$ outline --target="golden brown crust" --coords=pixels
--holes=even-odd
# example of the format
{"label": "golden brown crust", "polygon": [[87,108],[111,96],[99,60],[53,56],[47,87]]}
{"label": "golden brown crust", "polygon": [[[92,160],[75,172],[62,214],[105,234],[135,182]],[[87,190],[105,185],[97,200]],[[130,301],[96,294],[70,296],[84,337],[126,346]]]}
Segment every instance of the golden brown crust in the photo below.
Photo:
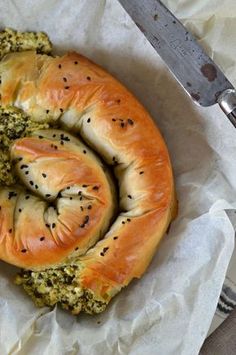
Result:
{"label": "golden brown crust", "polygon": [[[167,149],[160,133],[147,112],[129,91],[105,71],[84,57],[76,53],[69,53],[62,57],[53,58],[37,55],[33,52],[8,55],[0,66],[0,74],[2,78],[1,95],[3,105],[15,105],[22,108],[37,120],[44,120],[46,111],[51,120],[57,121],[68,130],[80,134],[103,158],[109,165],[115,165],[114,171],[119,183],[121,213],[103,240],[80,259],[84,268],[81,274],[81,282],[83,286],[89,288],[104,299],[108,299],[122,287],[128,284],[132,278],[141,276],[150,262],[156,247],[167,228],[174,214],[175,202],[173,175]],[[48,263],[42,260],[41,267],[45,267]],[[40,255],[38,260],[40,264]]]}

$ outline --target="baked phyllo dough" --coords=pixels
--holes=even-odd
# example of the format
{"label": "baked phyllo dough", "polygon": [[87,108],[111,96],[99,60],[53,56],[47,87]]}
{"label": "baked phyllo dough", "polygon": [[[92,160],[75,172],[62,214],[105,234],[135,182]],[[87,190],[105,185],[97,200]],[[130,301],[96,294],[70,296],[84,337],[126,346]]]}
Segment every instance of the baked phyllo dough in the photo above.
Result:
{"label": "baked phyllo dough", "polygon": [[173,175],[167,148],[159,131],[147,111],[124,86],[103,69],[78,53],[73,52],[54,57],[47,54],[49,50],[37,50],[36,46],[5,55],[0,63],[0,104],[2,110],[17,110],[22,113],[18,120],[28,122],[28,128],[8,141],[8,157],[13,182],[0,186],[0,259],[22,268],[16,280],[34,300],[38,306],[52,306],[58,303],[75,314],[84,311],[91,314],[103,311],[110,300],[115,295],[133,279],[141,277],[147,268],[160,242],[176,212],[176,202]]}

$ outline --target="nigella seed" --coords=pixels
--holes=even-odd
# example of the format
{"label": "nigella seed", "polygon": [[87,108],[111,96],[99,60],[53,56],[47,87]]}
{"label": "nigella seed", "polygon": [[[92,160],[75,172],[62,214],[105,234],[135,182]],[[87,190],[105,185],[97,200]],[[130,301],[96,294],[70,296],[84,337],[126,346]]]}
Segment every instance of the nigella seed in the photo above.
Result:
{"label": "nigella seed", "polygon": [[78,61],[75,61],[74,64],[77,65],[78,63]]}
{"label": "nigella seed", "polygon": [[46,194],[45,197],[49,198],[51,195],[52,194]]}
{"label": "nigella seed", "polygon": [[127,120],[130,125],[133,125],[134,123],[132,119],[129,119]]}
{"label": "nigella seed", "polygon": [[25,198],[27,200],[31,197],[27,195]]}
{"label": "nigella seed", "polygon": [[83,211],[83,207],[81,206],[80,205],[80,210]]}
{"label": "nigella seed", "polygon": [[99,254],[102,256],[104,256],[104,253],[102,252]]}
{"label": "nigella seed", "polygon": [[92,205],[89,205],[88,208],[90,211],[92,209]]}
{"label": "nigella seed", "polygon": [[25,175],[28,175],[29,173],[29,171],[27,171],[26,170]]}
{"label": "nigella seed", "polygon": [[30,185],[33,186],[34,185],[33,181],[29,181]]}
{"label": "nigella seed", "polygon": [[62,67],[61,63],[60,65],[59,63],[58,68],[61,69]]}
{"label": "nigella seed", "polygon": [[91,81],[91,77],[89,76],[87,76],[87,80],[90,81]]}
{"label": "nigella seed", "polygon": [[84,188],[88,187],[88,185],[84,184],[81,186]]}
{"label": "nigella seed", "polygon": [[63,113],[63,109],[61,108],[60,107],[60,112]]}
{"label": "nigella seed", "polygon": [[91,119],[89,117],[87,120],[87,123],[90,123],[91,121]]}
{"label": "nigella seed", "polygon": [[65,86],[65,88],[67,91],[70,87],[69,86]]}
{"label": "nigella seed", "polygon": [[27,251],[27,249],[22,249],[21,251],[22,253],[26,253]]}
{"label": "nigella seed", "polygon": [[82,193],[82,191],[80,191],[79,190],[78,195],[81,195]]}
{"label": "nigella seed", "polygon": [[40,241],[46,240],[45,239],[45,237],[40,237]]}
{"label": "nigella seed", "polygon": [[38,185],[35,185],[35,189],[38,189]]}
{"label": "nigella seed", "polygon": [[42,173],[43,178],[46,178],[48,176],[44,173]]}
{"label": "nigella seed", "polygon": [[50,111],[48,108],[46,111],[47,115]]}
{"label": "nigella seed", "polygon": [[39,135],[38,137],[39,139],[43,139],[43,136]]}
{"label": "nigella seed", "polygon": [[129,197],[127,198],[132,199],[132,196],[130,195],[127,196]]}
{"label": "nigella seed", "polygon": [[108,251],[109,247],[104,247],[102,253],[103,251],[103,255],[104,254]]}
{"label": "nigella seed", "polygon": [[67,78],[65,77],[63,77],[63,81],[66,82],[67,82]]}
{"label": "nigella seed", "polygon": [[52,227],[53,229],[57,226],[56,225],[55,223],[52,223]]}
{"label": "nigella seed", "polygon": [[120,125],[122,128],[126,125],[122,122]]}
{"label": "nigella seed", "polygon": [[112,121],[115,122],[117,120],[114,118],[112,118]]}
{"label": "nigella seed", "polygon": [[75,250],[76,251],[80,248],[78,247],[76,247]]}
{"label": "nigella seed", "polygon": [[71,200],[74,198],[70,197],[70,201]]}
{"label": "nigella seed", "polygon": [[22,211],[22,209],[17,210],[19,211],[20,214]]}
{"label": "nigella seed", "polygon": [[70,186],[69,186],[65,189],[69,190],[70,188]]}
{"label": "nigella seed", "polygon": [[139,173],[140,175],[144,174],[144,171],[140,171]]}
{"label": "nigella seed", "polygon": [[116,237],[113,237],[113,241],[114,240],[118,239],[118,236],[114,236]]}
{"label": "nigella seed", "polygon": [[53,134],[53,138],[57,137],[56,136],[56,134]]}
{"label": "nigella seed", "polygon": [[84,224],[87,224],[89,221],[89,216],[87,214],[84,219]]}
{"label": "nigella seed", "polygon": [[48,228],[50,228],[50,224],[46,223],[45,226]]}
{"label": "nigella seed", "polygon": [[83,150],[83,153],[86,154],[87,153],[86,150]]}
{"label": "nigella seed", "polygon": [[125,224],[125,221],[122,221],[122,224]]}
{"label": "nigella seed", "polygon": [[127,222],[130,222],[132,220],[129,218],[127,218]]}
{"label": "nigella seed", "polygon": [[81,196],[79,200],[82,201],[83,197]]}

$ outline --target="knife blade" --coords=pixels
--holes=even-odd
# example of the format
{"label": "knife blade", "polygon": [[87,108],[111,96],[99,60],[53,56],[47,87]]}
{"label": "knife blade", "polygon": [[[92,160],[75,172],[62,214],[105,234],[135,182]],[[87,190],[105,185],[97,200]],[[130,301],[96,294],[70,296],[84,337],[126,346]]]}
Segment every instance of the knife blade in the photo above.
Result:
{"label": "knife blade", "polygon": [[227,116],[236,128],[236,90],[220,69],[206,53],[193,36],[173,14],[158,0],[118,0],[160,56],[164,61],[182,86],[194,101],[196,103],[204,107],[211,106],[218,103],[223,111]]}

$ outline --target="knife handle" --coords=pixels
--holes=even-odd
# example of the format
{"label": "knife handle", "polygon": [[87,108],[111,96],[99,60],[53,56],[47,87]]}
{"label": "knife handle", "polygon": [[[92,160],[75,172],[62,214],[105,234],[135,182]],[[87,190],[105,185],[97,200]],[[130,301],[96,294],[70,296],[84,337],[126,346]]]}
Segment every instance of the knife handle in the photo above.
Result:
{"label": "knife handle", "polygon": [[219,95],[218,100],[217,100],[220,106],[223,111],[227,116],[231,122],[234,126],[236,129],[236,90],[234,89],[227,89]]}

